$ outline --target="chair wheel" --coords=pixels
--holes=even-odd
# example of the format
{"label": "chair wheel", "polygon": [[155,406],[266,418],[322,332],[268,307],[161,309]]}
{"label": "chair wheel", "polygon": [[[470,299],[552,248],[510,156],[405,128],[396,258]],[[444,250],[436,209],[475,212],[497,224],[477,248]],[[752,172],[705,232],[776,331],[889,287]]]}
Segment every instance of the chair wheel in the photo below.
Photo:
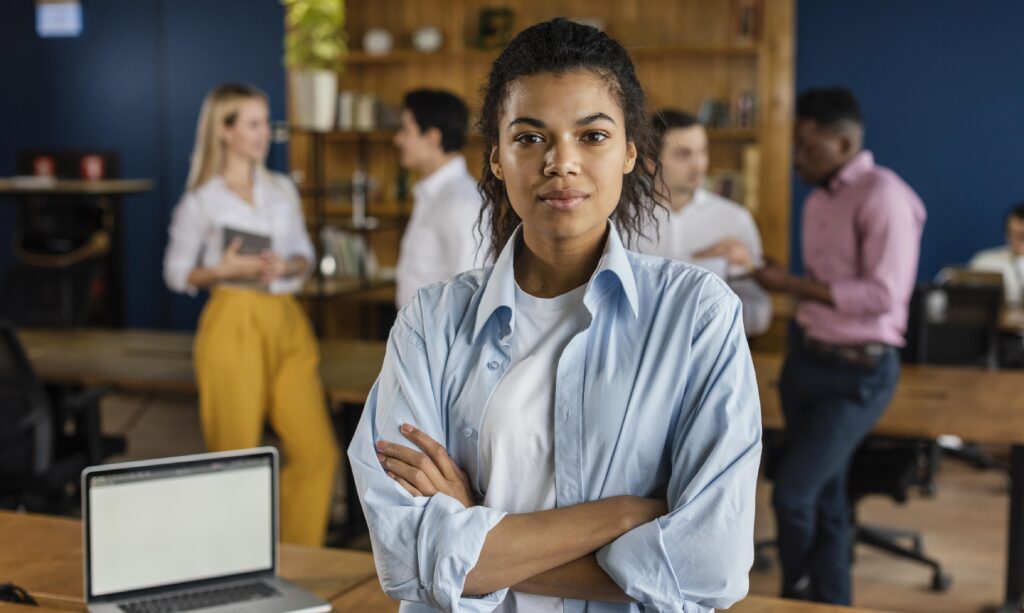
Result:
{"label": "chair wheel", "polygon": [[755,571],[762,572],[767,572],[771,570],[774,564],[772,557],[764,553],[757,552],[754,557],[753,568]]}
{"label": "chair wheel", "polygon": [[936,571],[933,575],[931,589],[937,592],[946,592],[950,587],[953,580],[951,575],[944,573],[940,571]]}

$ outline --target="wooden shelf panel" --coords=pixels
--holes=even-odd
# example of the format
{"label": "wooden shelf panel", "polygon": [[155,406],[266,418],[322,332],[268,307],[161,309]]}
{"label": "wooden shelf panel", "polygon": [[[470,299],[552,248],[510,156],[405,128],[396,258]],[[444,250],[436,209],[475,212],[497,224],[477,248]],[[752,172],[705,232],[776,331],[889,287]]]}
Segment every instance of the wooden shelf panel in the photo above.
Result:
{"label": "wooden shelf panel", "polygon": [[[357,67],[369,65],[378,66],[384,64],[405,64],[421,62],[447,62],[480,61],[492,62],[500,54],[500,50],[467,49],[462,51],[456,50],[445,50],[432,53],[424,53],[407,49],[397,49],[385,54],[375,55],[360,51],[350,51],[343,61],[346,66]],[[652,58],[673,58],[682,56],[714,58],[727,57],[756,57],[760,52],[760,47],[750,44],[729,44],[725,45],[635,46],[627,48],[633,58],[638,60]]]}

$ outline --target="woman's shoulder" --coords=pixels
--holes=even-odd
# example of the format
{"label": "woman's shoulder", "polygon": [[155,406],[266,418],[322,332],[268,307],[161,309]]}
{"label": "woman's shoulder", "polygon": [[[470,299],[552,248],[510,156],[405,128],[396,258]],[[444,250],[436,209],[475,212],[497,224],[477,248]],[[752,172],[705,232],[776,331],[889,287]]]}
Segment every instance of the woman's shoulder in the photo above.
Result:
{"label": "woman's shoulder", "polygon": [[695,264],[653,255],[628,252],[640,300],[654,300],[663,308],[678,309],[682,312],[692,308],[698,318],[712,310],[717,311],[724,307],[738,307],[739,300],[729,285],[717,275]]}
{"label": "woman's shoulder", "polygon": [[297,187],[291,177],[287,174],[264,168],[258,170],[266,184],[276,191],[280,192],[290,199],[298,199],[299,195]]}
{"label": "woman's shoulder", "polygon": [[422,343],[429,339],[445,339],[450,345],[456,336],[466,333],[474,325],[477,308],[487,280],[491,275],[492,266],[463,272],[445,281],[438,282],[419,289],[408,303],[399,310],[394,330],[407,332],[419,336]]}

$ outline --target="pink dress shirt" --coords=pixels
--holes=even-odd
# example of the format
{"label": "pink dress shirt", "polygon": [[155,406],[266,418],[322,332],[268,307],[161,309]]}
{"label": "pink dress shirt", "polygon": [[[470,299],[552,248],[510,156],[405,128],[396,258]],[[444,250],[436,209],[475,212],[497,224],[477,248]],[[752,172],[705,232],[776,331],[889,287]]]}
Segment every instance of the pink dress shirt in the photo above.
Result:
{"label": "pink dress shirt", "polygon": [[891,170],[876,165],[870,151],[862,151],[843,167],[825,188],[815,189],[806,200],[802,222],[802,251],[807,276],[830,286],[834,306],[808,301],[801,302],[797,310],[797,320],[808,336],[829,343],[853,345],[877,343],[903,347],[908,314],[908,306],[915,282],[923,227],[926,216],[924,205],[913,189]]}

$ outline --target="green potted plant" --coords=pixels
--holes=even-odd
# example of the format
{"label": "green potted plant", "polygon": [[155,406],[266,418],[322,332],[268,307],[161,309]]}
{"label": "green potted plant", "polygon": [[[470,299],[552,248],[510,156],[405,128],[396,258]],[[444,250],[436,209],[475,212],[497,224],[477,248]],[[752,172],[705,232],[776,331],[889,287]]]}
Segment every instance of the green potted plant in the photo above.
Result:
{"label": "green potted plant", "polygon": [[345,29],[345,0],[281,0],[286,12],[285,63],[291,70],[292,87],[294,108],[293,117],[295,125],[301,128],[319,131],[328,131],[334,126],[338,74],[342,71],[344,57],[347,52]]}

